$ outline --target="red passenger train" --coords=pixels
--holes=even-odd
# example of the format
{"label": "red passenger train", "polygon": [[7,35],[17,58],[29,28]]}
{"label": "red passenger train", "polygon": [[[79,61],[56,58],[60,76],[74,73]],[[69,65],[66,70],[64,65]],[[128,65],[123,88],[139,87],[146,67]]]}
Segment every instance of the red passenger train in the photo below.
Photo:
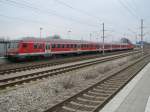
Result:
{"label": "red passenger train", "polygon": [[[91,42],[87,41],[75,40],[57,39],[44,40],[40,39],[38,40],[34,39],[36,40],[25,40],[13,41],[9,43],[8,48],[7,55],[8,59],[24,59],[32,57],[46,57],[58,54],[76,53],[91,52],[102,52],[103,50],[103,44],[101,43]],[[105,51],[113,51],[122,50],[133,49],[134,47],[132,44],[128,43],[116,43],[118,44],[110,43],[105,43],[104,48]]]}

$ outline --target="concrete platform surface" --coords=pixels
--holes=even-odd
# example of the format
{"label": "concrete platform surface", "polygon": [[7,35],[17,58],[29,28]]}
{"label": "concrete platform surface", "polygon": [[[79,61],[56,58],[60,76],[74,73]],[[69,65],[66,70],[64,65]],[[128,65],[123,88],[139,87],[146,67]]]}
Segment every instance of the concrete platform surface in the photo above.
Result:
{"label": "concrete platform surface", "polygon": [[150,62],[142,71],[138,73],[136,77],[129,82],[112,100],[106,105],[105,106],[100,112],[150,112]]}

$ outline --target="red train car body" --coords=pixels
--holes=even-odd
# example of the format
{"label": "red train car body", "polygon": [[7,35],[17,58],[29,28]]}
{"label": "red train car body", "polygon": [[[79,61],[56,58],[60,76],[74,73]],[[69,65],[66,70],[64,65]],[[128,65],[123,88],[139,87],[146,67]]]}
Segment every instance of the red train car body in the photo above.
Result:
{"label": "red train car body", "polygon": [[[103,45],[104,44],[100,43],[85,41],[75,40],[57,39],[52,39],[50,40],[25,40],[13,41],[9,43],[8,47],[7,56],[10,60],[10,58],[20,59],[24,59],[28,57],[32,57],[39,56],[45,57],[57,54],[75,53],[92,52],[102,52],[103,50]],[[118,44],[110,43],[105,43],[104,46],[104,50],[107,51],[125,50],[129,49],[133,49],[135,47],[131,44],[127,43],[116,43]]]}

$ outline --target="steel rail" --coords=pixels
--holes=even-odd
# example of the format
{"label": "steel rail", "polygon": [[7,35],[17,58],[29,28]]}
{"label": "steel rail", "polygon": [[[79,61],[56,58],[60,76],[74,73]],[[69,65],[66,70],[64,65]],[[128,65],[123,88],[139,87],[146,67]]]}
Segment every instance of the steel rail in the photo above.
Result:
{"label": "steel rail", "polygon": [[81,111],[88,112],[99,112],[104,106],[106,104],[124,87],[127,83],[135,77],[137,73],[147,65],[150,60],[149,54],[139,59],[134,62],[128,66],[118,71],[115,72],[117,73],[112,73],[112,74],[100,80],[100,81],[93,85],[83,90],[67,99],[53,106],[45,111],[43,112],[77,112]]}
{"label": "steel rail", "polygon": [[[23,64],[15,64],[15,65],[13,64],[12,66],[8,66],[4,65],[5,66],[5,70],[3,66],[3,69],[0,69],[0,75],[8,74],[13,73],[24,71],[35,69],[47,67],[56,65],[61,64],[72,62],[84,60],[88,59],[101,57],[101,55],[96,55],[94,56],[85,56],[84,58],[84,56],[66,59],[66,58],[61,60],[57,60],[53,62],[54,61],[45,62],[41,62],[37,63],[39,62],[35,63],[36,62],[30,63],[26,63],[25,65]],[[107,54],[104,56],[115,55],[122,52],[122,51],[118,52],[116,52],[109,54]],[[128,51],[130,52],[134,52],[139,50],[134,50],[136,51]]]}
{"label": "steel rail", "polygon": [[85,67],[97,64],[104,62],[109,61],[120,58],[128,56],[132,54],[133,53],[129,53],[125,54],[122,54],[109,57],[106,57],[101,59],[101,58],[96,60],[84,62],[82,62],[75,64],[69,65],[65,65],[61,67],[56,68],[47,70],[46,71],[42,71],[28,74],[16,76],[2,79],[0,79],[0,89],[5,89],[6,87],[10,87],[20,84],[18,85],[25,83],[29,83],[27,82],[34,81],[40,79],[49,77],[50,76],[58,75],[59,74],[64,73],[75,70]]}

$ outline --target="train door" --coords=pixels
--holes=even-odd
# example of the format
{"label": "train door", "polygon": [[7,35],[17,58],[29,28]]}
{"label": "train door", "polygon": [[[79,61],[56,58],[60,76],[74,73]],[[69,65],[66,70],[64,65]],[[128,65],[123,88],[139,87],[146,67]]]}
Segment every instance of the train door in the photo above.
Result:
{"label": "train door", "polygon": [[46,43],[45,48],[45,50],[46,56],[50,56],[51,54],[51,44],[50,43]]}
{"label": "train door", "polygon": [[81,44],[77,44],[77,51],[79,55],[81,52]]}

